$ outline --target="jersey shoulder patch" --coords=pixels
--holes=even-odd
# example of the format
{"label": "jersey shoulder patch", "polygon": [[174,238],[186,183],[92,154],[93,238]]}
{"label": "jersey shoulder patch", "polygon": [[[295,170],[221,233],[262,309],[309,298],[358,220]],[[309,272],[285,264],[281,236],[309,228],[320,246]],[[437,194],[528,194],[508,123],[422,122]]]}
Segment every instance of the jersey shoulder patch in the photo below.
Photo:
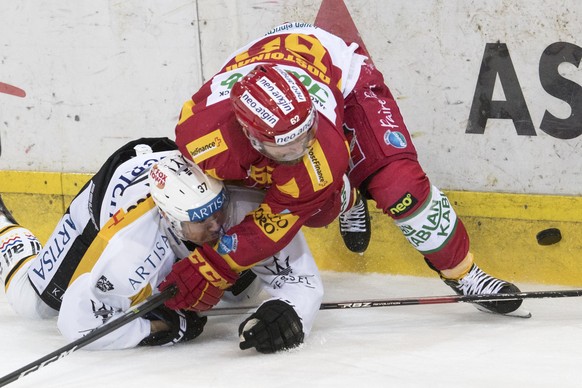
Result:
{"label": "jersey shoulder patch", "polygon": [[198,164],[207,159],[228,150],[229,148],[220,129],[217,129],[188,143],[186,147],[194,162]]}
{"label": "jersey shoulder patch", "polygon": [[314,192],[324,189],[333,183],[334,177],[328,161],[318,140],[316,141],[306,155],[304,156],[303,161],[309,175]]}

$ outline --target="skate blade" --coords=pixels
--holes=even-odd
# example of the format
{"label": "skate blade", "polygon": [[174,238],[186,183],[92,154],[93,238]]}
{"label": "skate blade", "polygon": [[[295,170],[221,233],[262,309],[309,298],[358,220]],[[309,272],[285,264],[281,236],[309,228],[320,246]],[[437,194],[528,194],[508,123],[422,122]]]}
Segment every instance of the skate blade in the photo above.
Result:
{"label": "skate blade", "polygon": [[512,317],[519,318],[531,318],[532,314],[528,311],[526,310],[522,307],[520,307],[516,310],[512,312],[506,313],[500,313],[489,310],[479,305],[475,304],[474,304],[476,308],[480,311],[487,313],[496,315]]}

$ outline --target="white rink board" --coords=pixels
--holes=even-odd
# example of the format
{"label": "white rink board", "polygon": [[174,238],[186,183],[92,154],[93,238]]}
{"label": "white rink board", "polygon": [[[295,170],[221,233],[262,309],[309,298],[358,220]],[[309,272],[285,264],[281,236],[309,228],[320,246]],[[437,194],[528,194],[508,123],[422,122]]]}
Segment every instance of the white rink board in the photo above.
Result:
{"label": "white rink board", "polygon": [[[28,93],[24,99],[0,92],[0,169],[70,172],[94,172],[111,152],[129,140],[142,136],[172,136],[182,103],[217,70],[230,52],[284,21],[314,21],[321,1],[230,1],[226,0],[104,1],[100,2],[64,0],[57,2],[26,0],[0,3],[0,82],[20,87]],[[547,47],[558,42],[570,45],[575,57],[582,51],[582,3],[576,0],[519,2],[507,0],[454,1],[432,0],[344,0],[372,56],[398,101],[424,166],[433,183],[443,189],[538,194],[581,195],[582,189],[580,124],[569,122],[568,139],[552,136],[539,127],[547,111],[563,124],[573,111],[582,113],[582,74],[575,64],[564,62],[549,81],[571,80],[572,95],[569,103],[549,93],[542,83],[541,58],[555,60],[560,53],[543,54]],[[466,133],[485,48],[498,42],[506,46],[532,126],[528,134],[519,134],[511,119],[489,119],[482,133]],[[505,101],[504,87],[497,78],[492,100]]]}

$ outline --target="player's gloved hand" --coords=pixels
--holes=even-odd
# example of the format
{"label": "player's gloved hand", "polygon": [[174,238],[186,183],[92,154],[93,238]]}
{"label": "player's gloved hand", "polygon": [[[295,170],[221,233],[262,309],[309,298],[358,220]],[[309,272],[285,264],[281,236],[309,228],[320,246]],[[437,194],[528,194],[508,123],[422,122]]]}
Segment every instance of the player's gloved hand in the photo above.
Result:
{"label": "player's gloved hand", "polygon": [[304,338],[304,334],[301,320],[292,306],[281,300],[272,300],[266,302],[260,306],[258,310],[239,325],[240,349],[244,350],[254,347],[258,351],[262,353],[273,353],[280,350],[293,348],[303,343]]}
{"label": "player's gloved hand", "polygon": [[177,286],[178,290],[175,296],[165,302],[165,305],[172,310],[185,309],[190,309],[196,311],[205,311],[215,306],[220,300],[225,290],[229,287],[236,281],[238,274],[232,270],[219,254],[212,249],[208,247],[204,253],[201,248],[197,248],[187,257],[175,263],[171,271],[159,286],[159,290],[162,291],[174,283]]}
{"label": "player's gloved hand", "polygon": [[192,311],[171,310],[163,306],[153,310],[144,317],[152,321],[162,321],[169,329],[153,332],[139,343],[140,346],[165,346],[192,340],[201,334],[207,321],[207,317],[201,317],[196,313]]}

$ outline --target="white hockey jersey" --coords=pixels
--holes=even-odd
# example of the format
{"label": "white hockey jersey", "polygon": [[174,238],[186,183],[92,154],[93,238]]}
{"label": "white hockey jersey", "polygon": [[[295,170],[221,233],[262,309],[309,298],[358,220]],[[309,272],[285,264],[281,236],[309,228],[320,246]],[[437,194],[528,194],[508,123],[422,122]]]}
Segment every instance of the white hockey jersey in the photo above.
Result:
{"label": "white hockey jersey", "polygon": [[[182,241],[174,236],[149,195],[146,172],[153,163],[173,151],[163,151],[136,155],[110,169],[108,173],[91,180],[74,199],[47,243],[36,257],[18,271],[27,271],[30,282],[13,281],[7,296],[13,306],[19,305],[18,296],[31,294],[13,289],[32,285],[41,299],[59,312],[57,322],[60,332],[69,340],[76,340],[110,319],[114,319],[149,296],[158,292],[157,287],[169,272],[176,260],[187,256],[188,250]],[[305,334],[309,334],[323,296],[323,287],[317,268],[303,236],[299,233],[284,250],[256,265],[252,270],[257,276],[251,285],[237,296],[227,291],[225,298],[228,302],[248,305],[253,294],[263,291],[264,300],[277,299],[285,300],[294,307],[302,321]],[[88,349],[120,349],[133,347],[150,334],[150,322],[143,318],[138,318],[87,346]],[[252,189],[228,186],[230,199],[227,211],[227,228],[239,222],[262,201],[263,193]],[[98,191],[101,202],[98,206],[92,203]]]}
{"label": "white hockey jersey", "polygon": [[[58,320],[59,331],[70,340],[75,340],[106,321],[122,314],[126,310],[153,293],[157,293],[157,286],[170,271],[175,260],[186,252],[176,254],[174,249],[180,250],[184,245],[174,246],[176,241],[168,231],[164,219],[157,214],[157,208],[144,205],[148,210],[113,236],[91,271],[79,276],[69,287],[64,294]],[[305,335],[309,334],[323,296],[323,287],[317,268],[301,232],[284,250],[260,263],[251,270],[258,276],[248,290],[237,297],[227,292],[225,296],[227,302],[248,305],[255,295],[263,289],[269,297],[265,300],[276,299],[285,300],[293,306],[301,318]],[[149,320],[139,318],[91,344],[88,348],[113,349],[133,347],[150,334]],[[230,222],[238,222],[260,203],[263,194],[239,187],[229,187],[230,202],[228,212]]]}

